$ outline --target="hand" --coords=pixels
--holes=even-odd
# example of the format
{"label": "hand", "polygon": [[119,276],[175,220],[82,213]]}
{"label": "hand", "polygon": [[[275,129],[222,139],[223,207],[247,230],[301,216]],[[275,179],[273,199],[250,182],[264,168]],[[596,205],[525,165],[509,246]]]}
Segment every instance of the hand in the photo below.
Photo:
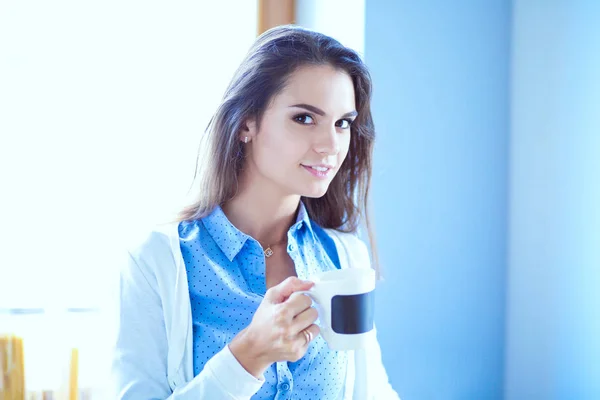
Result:
{"label": "hand", "polygon": [[303,357],[309,345],[304,330],[309,331],[312,339],[319,334],[319,327],[314,323],[318,317],[317,311],[311,307],[312,301],[308,296],[302,295],[291,296],[293,293],[310,289],[315,283],[303,281],[295,277],[289,277],[280,284],[269,289],[254,315],[250,325],[240,332],[232,341],[229,346],[232,353],[246,370],[257,378],[261,377],[266,369],[274,362],[283,361],[296,361]]}

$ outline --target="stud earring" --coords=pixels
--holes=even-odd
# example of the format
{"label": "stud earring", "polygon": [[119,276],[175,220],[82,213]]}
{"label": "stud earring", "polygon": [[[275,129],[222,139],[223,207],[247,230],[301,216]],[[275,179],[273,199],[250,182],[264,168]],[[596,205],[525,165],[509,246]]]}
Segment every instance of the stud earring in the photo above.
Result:
{"label": "stud earring", "polygon": [[249,139],[248,137],[244,137],[244,143],[248,143]]}

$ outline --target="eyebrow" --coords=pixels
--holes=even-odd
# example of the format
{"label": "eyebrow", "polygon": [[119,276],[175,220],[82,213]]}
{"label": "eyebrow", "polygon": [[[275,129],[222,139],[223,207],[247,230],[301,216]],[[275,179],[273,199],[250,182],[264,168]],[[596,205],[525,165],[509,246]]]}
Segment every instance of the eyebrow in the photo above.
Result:
{"label": "eyebrow", "polygon": [[[321,116],[325,116],[326,114],[324,111],[317,107],[307,104],[301,103],[303,104],[297,104],[290,106],[290,108],[294,107],[297,108],[301,108],[309,111]],[[343,118],[357,117],[358,113],[355,109],[353,111],[346,113],[341,117]]]}

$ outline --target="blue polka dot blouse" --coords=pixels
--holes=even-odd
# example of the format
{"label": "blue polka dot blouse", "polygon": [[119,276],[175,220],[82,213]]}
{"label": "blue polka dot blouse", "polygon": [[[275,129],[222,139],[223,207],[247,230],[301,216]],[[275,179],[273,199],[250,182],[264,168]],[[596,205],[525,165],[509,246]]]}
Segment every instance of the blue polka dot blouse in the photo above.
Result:
{"label": "blue polka dot blouse", "polygon": [[[211,214],[200,220],[181,222],[179,226],[180,244],[187,271],[192,312],[194,374],[198,375],[208,360],[221,350],[244,328],[248,326],[266,291],[265,260],[262,248],[256,240],[240,231],[228,220],[220,207],[216,207]],[[264,374],[265,382],[252,399],[292,399],[296,400],[339,399],[343,391],[348,357],[347,352],[329,350],[322,337],[318,336],[311,343],[305,356],[297,362],[276,362]],[[288,231],[288,253],[294,262],[299,279],[310,279],[314,274],[340,267],[334,244],[325,231],[310,219],[303,204],[301,202],[296,222]]]}

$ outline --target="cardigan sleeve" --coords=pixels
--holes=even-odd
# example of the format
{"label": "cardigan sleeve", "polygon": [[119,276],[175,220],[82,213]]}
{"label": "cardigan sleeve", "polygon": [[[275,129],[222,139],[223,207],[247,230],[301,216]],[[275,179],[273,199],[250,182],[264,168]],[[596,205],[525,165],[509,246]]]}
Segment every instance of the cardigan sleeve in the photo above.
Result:
{"label": "cardigan sleeve", "polygon": [[[354,351],[354,398],[366,397],[370,400],[400,400],[398,395],[389,382],[388,376],[382,361],[380,344],[377,339],[376,328],[374,327],[375,335],[373,335],[373,340],[369,341],[365,349]],[[347,267],[354,268],[371,268],[369,253],[366,244],[354,234],[344,233],[334,231],[330,231],[339,242],[337,244],[340,259],[342,263],[347,263]]]}
{"label": "cardigan sleeve", "polygon": [[172,391],[167,378],[168,341],[161,299],[158,288],[157,278],[143,261],[128,252],[128,258],[120,274],[117,338],[114,348],[111,374],[113,398],[124,400],[140,400],[157,399],[182,400],[191,399],[200,400],[231,399],[248,400],[260,389],[264,381],[249,374],[241,365],[226,346],[208,361],[201,372],[188,383]]}

